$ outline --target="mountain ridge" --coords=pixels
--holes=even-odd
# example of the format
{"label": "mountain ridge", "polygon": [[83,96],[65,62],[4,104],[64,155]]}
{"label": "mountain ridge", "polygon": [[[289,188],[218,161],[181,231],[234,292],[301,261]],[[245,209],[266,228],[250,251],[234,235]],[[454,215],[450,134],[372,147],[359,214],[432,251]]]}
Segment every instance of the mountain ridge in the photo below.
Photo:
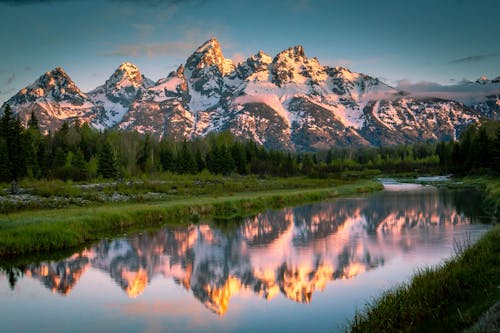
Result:
{"label": "mountain ridge", "polygon": [[122,63],[103,84],[87,93],[83,93],[60,66],[44,74],[32,84],[22,89],[2,106],[1,112],[7,103],[25,124],[31,112],[36,112],[42,130],[53,130],[66,121],[77,119],[99,129],[114,128],[148,133],[158,138],[168,137],[192,139],[212,132],[229,131],[237,136],[253,140],[272,149],[309,150],[323,149],[333,146],[393,144],[455,139],[470,123],[478,123],[481,117],[498,118],[500,113],[500,80],[483,78],[462,88],[462,95],[469,91],[477,97],[473,104],[465,105],[463,101],[425,95],[426,91],[405,93],[371,76],[353,72],[347,68],[323,66],[316,57],[309,58],[301,45],[290,47],[272,57],[261,50],[237,65],[225,57],[217,39],[212,38],[196,49],[178,69],[156,83],[143,75],[137,66],[128,62]]}

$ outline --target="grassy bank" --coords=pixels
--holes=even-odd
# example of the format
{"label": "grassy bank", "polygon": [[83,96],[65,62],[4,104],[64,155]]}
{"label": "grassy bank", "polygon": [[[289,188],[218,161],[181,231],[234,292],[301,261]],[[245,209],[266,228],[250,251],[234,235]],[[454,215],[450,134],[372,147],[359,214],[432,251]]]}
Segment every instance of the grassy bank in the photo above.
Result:
{"label": "grassy bank", "polygon": [[[20,212],[29,210],[52,209],[64,209],[74,207],[96,206],[111,202],[116,203],[143,203],[172,201],[190,198],[194,196],[220,196],[235,193],[291,189],[313,189],[331,187],[353,180],[349,175],[341,175],[337,178],[329,178],[323,179],[304,177],[291,177],[287,178],[273,177],[242,176],[238,175],[224,176],[203,172],[196,175],[183,175],[164,173],[142,178],[133,178],[117,181],[105,181],[97,179],[88,183],[78,183],[70,181],[52,180],[24,180],[19,183],[19,193],[15,195],[9,195],[10,184],[0,184],[0,214]],[[371,175],[362,174],[354,178],[372,178]]]}
{"label": "grassy bank", "polygon": [[442,267],[434,269],[425,269],[417,273],[409,284],[405,284],[384,293],[379,299],[368,305],[364,311],[356,315],[351,325],[351,332],[458,332],[470,326],[493,304],[500,299],[500,290],[498,286],[500,279],[500,227],[497,226],[486,234],[481,240],[471,247],[465,249],[459,246],[457,257],[446,262]]}
{"label": "grassy bank", "polygon": [[[367,305],[365,309],[357,314],[350,325],[350,332],[458,332],[470,327],[494,304],[500,300],[500,226],[496,226],[473,246],[468,247],[463,244],[458,244],[456,257],[446,262],[440,267],[423,269],[417,273],[409,284],[404,284],[386,292],[378,299]],[[462,188],[473,187],[484,193],[485,197],[483,208],[490,215],[498,218],[500,211],[500,181],[499,177],[483,176],[472,176],[457,180],[447,186],[455,188]]]}
{"label": "grassy bank", "polygon": [[366,180],[359,180],[335,186],[303,189],[279,189],[264,191],[234,193],[230,195],[205,195],[186,197],[151,203],[134,203],[104,204],[99,206],[23,212],[0,216],[0,257],[6,258],[40,251],[44,252],[78,247],[103,238],[144,228],[160,226],[166,224],[184,223],[202,218],[232,218],[250,215],[268,208],[276,208],[326,199],[338,196],[379,190],[383,187],[378,183]]}
{"label": "grassy bank", "polygon": [[468,186],[475,187],[481,191],[485,194],[485,199],[483,204],[483,208],[488,214],[497,218],[497,220],[500,216],[500,177],[484,176],[480,177],[476,176],[470,176],[462,179],[462,186]]}

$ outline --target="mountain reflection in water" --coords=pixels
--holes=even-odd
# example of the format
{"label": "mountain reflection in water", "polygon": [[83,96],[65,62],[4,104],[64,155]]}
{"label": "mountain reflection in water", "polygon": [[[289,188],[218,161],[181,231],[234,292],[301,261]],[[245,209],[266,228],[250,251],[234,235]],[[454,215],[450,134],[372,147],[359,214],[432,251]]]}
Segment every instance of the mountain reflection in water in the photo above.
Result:
{"label": "mountain reflection in water", "polygon": [[369,197],[344,199],[276,211],[269,211],[247,219],[229,229],[206,224],[164,228],[158,231],[112,240],[105,240],[62,261],[33,264],[23,268],[21,275],[39,280],[53,292],[63,295],[68,295],[88,269],[96,269],[107,273],[129,297],[140,296],[153,278],[171,279],[184,288],[214,313],[222,315],[227,311],[231,296],[241,292],[251,292],[269,300],[280,294],[295,302],[310,303],[315,292],[322,291],[330,281],[350,278],[382,265],[401,253],[426,244],[434,237],[450,237],[456,224],[471,223],[464,213],[457,211],[453,193],[444,194],[431,187],[425,190],[402,196],[398,193],[384,192]]}

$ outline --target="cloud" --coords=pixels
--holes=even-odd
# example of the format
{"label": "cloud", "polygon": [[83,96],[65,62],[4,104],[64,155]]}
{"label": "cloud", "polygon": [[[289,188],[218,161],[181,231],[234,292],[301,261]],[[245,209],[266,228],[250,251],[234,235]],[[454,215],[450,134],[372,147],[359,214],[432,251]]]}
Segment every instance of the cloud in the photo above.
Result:
{"label": "cloud", "polygon": [[99,53],[98,55],[105,56],[137,57],[146,56],[150,58],[167,55],[182,56],[186,55],[186,53],[196,48],[196,44],[192,42],[176,41],[160,43],[130,44],[125,44],[119,45],[116,49],[109,51]]}
{"label": "cloud", "polygon": [[488,54],[474,55],[461,58],[452,60],[447,63],[451,64],[472,63],[480,62],[485,60],[491,58],[499,56],[499,54],[495,53],[492,53]]}
{"label": "cloud", "polygon": [[410,81],[405,79],[397,81],[396,89],[403,91],[408,92],[410,96],[426,98],[437,98],[455,100],[466,104],[470,104],[482,101],[489,95],[493,95],[500,94],[500,85],[496,84],[484,85],[469,81],[465,79],[452,85],[443,85],[435,82],[423,81],[413,83]]}
{"label": "cloud", "polygon": [[28,66],[25,66],[24,70],[28,72],[32,70],[31,66],[27,65]]}
{"label": "cloud", "polygon": [[11,85],[13,81],[14,81],[16,77],[15,73],[11,73],[13,74],[8,78],[6,83],[7,85]]}

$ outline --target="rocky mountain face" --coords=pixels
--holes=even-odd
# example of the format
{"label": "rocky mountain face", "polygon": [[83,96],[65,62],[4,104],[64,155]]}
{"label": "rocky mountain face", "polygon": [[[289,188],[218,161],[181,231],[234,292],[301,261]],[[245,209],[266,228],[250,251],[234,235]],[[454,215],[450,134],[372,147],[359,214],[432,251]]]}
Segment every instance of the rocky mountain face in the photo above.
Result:
{"label": "rocky mountain face", "polygon": [[154,85],[154,82],[143,76],[135,65],[126,62],[120,65],[119,67],[103,85],[98,87],[87,94],[100,109],[100,113],[93,125],[99,128],[105,128],[112,127],[120,123],[136,97],[138,92],[141,88],[146,89]]}
{"label": "rocky mountain face", "polygon": [[468,86],[479,97],[468,103],[460,99],[403,93],[372,77],[352,72],[347,68],[322,66],[317,58],[308,58],[302,46],[291,47],[277,54],[274,58],[261,51],[237,65],[224,57],[218,41],[212,38],[202,45],[175,71],[155,83],[143,76],[135,65],[124,62],[103,85],[86,94],[81,92],[62,69],[58,68],[45,74],[34,83],[23,89],[7,102],[23,121],[27,120],[32,111],[37,115],[43,129],[54,129],[63,122],[78,118],[99,129],[112,127],[152,134],[156,137],[195,138],[216,131],[229,131],[239,137],[251,139],[270,148],[304,151],[322,149],[334,146],[396,144],[456,138],[467,125],[478,122],[481,117],[499,118],[500,110],[500,79],[489,80],[484,77]]}
{"label": "rocky mountain face", "polygon": [[[78,119],[86,121],[93,122],[97,115],[99,110],[94,103],[86,94],[81,91],[62,68],[56,68],[51,71],[44,74],[32,84],[20,90],[17,94],[7,101],[14,112],[25,125],[33,112],[36,115],[42,128],[46,130],[53,130],[60,127],[63,122]],[[0,111],[2,114],[5,107],[5,104]]]}

